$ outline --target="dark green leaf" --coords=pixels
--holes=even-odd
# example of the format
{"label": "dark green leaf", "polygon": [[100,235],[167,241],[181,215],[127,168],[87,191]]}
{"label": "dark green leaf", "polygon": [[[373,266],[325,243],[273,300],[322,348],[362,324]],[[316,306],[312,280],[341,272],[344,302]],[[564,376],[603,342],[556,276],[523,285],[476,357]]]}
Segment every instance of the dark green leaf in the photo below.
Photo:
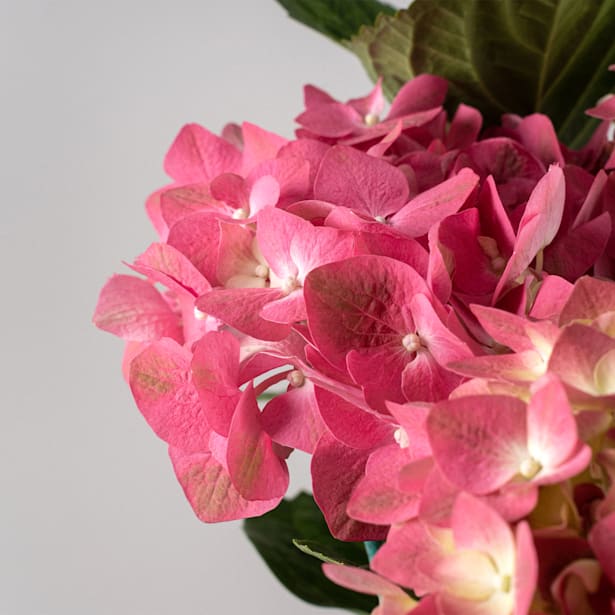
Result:
{"label": "dark green leaf", "polygon": [[[341,562],[366,567],[368,562],[363,543],[345,543],[332,538],[321,513],[310,495],[302,493],[293,500],[285,500],[274,510],[261,517],[245,520],[244,529],[249,538],[274,574],[292,592],[300,598],[313,604],[353,610],[362,613],[369,613],[378,604],[375,598],[349,591],[330,582],[322,573],[320,560]],[[293,544],[293,540],[302,545],[303,552]]]}
{"label": "dark green leaf", "polygon": [[356,33],[362,25],[373,25],[379,13],[394,14],[394,8],[377,0],[276,0],[288,11],[289,16],[309,27],[322,33],[339,43],[349,39]]}
{"label": "dark green leaf", "polygon": [[449,110],[462,101],[480,109],[488,123],[496,123],[504,112],[526,115],[536,111],[547,114],[553,122],[561,139],[570,146],[581,146],[598,123],[584,115],[584,110],[594,105],[599,98],[613,89],[613,74],[607,71],[608,64],[615,63],[615,0],[416,0],[407,11],[401,11],[396,17],[380,18],[373,27],[363,27],[349,45],[359,56],[373,75],[382,75],[389,95],[394,94],[404,81],[416,74],[433,73],[447,78],[450,83]]}

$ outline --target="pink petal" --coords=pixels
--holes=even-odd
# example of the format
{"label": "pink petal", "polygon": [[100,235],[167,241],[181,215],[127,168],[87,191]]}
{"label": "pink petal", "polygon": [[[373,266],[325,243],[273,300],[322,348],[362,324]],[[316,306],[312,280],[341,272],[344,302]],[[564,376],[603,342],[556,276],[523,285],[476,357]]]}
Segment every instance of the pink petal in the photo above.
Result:
{"label": "pink petal", "polygon": [[577,280],[560,315],[559,322],[560,327],[576,320],[593,320],[606,312],[615,311],[615,282],[608,280],[601,280],[587,276]]}
{"label": "pink petal", "polygon": [[519,400],[512,397],[494,395],[457,398],[436,404],[432,409],[427,422],[427,427],[434,458],[447,479],[459,487],[475,494],[486,494],[504,485],[518,473],[527,441],[525,405]]}
{"label": "pink petal", "polygon": [[458,496],[453,509],[452,520],[452,528],[456,549],[467,549],[479,551],[490,556],[499,569],[500,574],[512,573],[515,568],[516,559],[515,557],[516,551],[512,533],[508,524],[490,507],[478,499],[467,493],[462,492]]}
{"label": "pink petal", "polygon": [[346,353],[354,348],[370,348],[397,341],[402,349],[401,340],[405,334],[410,332],[411,323],[407,307],[413,295],[422,292],[428,294],[425,282],[412,268],[398,261],[379,256],[358,256],[342,261],[325,265],[315,269],[306,277],[304,291],[310,331],[318,348],[329,361],[340,368],[344,367]]}
{"label": "pink petal", "polygon": [[194,213],[175,223],[170,229],[167,243],[183,254],[212,285],[216,285],[218,281],[216,276],[218,247],[220,239],[220,229],[218,220],[209,213]]}
{"label": "pink petal", "polygon": [[450,362],[472,356],[470,349],[466,344],[453,334],[449,328],[441,321],[431,301],[423,294],[415,294],[410,303],[410,307],[417,331],[422,344],[440,365],[444,366]]}
{"label": "pink petal", "polygon": [[480,225],[482,234],[494,238],[499,248],[502,255],[509,256],[513,251],[515,240],[515,234],[508,215],[500,198],[493,176],[489,175],[486,179],[482,187],[477,204],[477,207],[480,213]]}
{"label": "pink petal", "polygon": [[347,503],[356,484],[362,477],[369,452],[345,446],[332,436],[324,434],[317,446],[312,459],[311,468],[314,499],[324,515],[329,529],[334,537],[340,540],[351,541],[382,540],[386,534],[386,528],[365,524],[351,519],[346,512]]}
{"label": "pink petal", "polygon": [[330,433],[338,440],[348,446],[358,449],[369,449],[387,443],[393,442],[393,434],[395,427],[389,417],[365,410],[343,399],[337,395],[320,387],[316,387],[315,393],[321,417]]}
{"label": "pink petal", "polygon": [[283,324],[290,324],[306,320],[307,318],[305,304],[302,291],[298,289],[285,296],[268,303],[261,308],[260,315],[266,320]]}
{"label": "pink petal", "polygon": [[586,110],[586,114],[599,119],[611,121],[615,121],[615,95],[611,94],[606,97],[596,106]]}
{"label": "pink petal", "polygon": [[156,434],[172,446],[179,448],[186,452],[200,452],[208,450],[208,442],[211,429],[202,410],[200,400],[190,377],[190,365],[191,353],[170,339],[164,339],[150,345],[130,362],[130,385],[137,406]]}
{"label": "pink petal", "polygon": [[252,187],[249,198],[251,216],[255,215],[260,211],[266,208],[275,206],[278,202],[280,195],[280,186],[277,180],[270,175],[264,175],[257,180]]}
{"label": "pink petal", "polygon": [[208,421],[212,428],[222,436],[228,436],[232,418],[241,394],[239,387],[239,343],[232,333],[224,331],[207,333],[195,346],[192,361],[192,377]]}
{"label": "pink petal", "polygon": [[470,146],[477,140],[482,124],[482,115],[478,110],[462,103],[458,107],[451,122],[446,140],[446,144],[449,149],[463,149]]}
{"label": "pink petal", "polygon": [[[166,224],[170,227],[187,216],[200,212],[212,213],[222,216],[228,216],[232,213],[226,203],[215,199],[210,188],[215,184],[215,180],[210,184],[205,183],[187,184],[173,187],[163,191],[160,197],[160,205],[162,216]],[[238,177],[231,174],[224,174],[218,177]]]}
{"label": "pink petal", "polygon": [[600,563],[604,573],[611,583],[615,584],[615,511],[597,522],[589,533],[589,542]]}
{"label": "pink petal", "polygon": [[382,545],[371,562],[372,569],[383,576],[405,587],[411,588],[416,594],[420,596],[439,589],[438,584],[431,578],[423,574],[419,566],[421,560],[441,557],[441,548],[422,522],[414,520],[400,525],[393,526],[389,532],[386,543]]}
{"label": "pink petal", "polygon": [[390,223],[394,228],[411,237],[419,237],[426,234],[433,225],[447,216],[457,212],[471,196],[478,184],[479,178],[471,169],[462,169],[457,175],[418,195],[405,205],[391,218]]}
{"label": "pink petal", "polygon": [[407,401],[412,402],[418,401],[433,402],[446,398],[461,383],[461,377],[439,364],[428,350],[419,350],[413,360],[407,364],[403,371],[401,385],[403,393]]}
{"label": "pink petal", "polygon": [[573,229],[546,248],[544,254],[544,266],[546,270],[553,274],[561,276],[573,282],[588,271],[597,261],[604,252],[611,235],[611,218],[609,212],[603,212],[601,215]]}
{"label": "pink petal", "polygon": [[563,212],[565,193],[565,184],[562,169],[553,165],[544,177],[540,180],[531,194],[520,223],[514,250],[506,266],[494,295],[494,302],[499,297],[506,286],[523,272],[530,264],[539,251],[551,243],[559,228]]}
{"label": "pink petal", "polygon": [[380,596],[394,597],[406,603],[406,610],[402,613],[406,613],[415,603],[401,588],[382,577],[368,570],[352,566],[327,563],[323,563],[322,567],[324,574],[332,581],[341,586],[354,591],[371,595]]}
{"label": "pink petal", "polygon": [[385,401],[402,402],[406,399],[402,391],[402,375],[409,362],[413,360],[413,355],[405,350],[399,340],[397,345],[391,343],[377,347],[358,350],[352,350],[348,353],[346,362],[348,371],[355,382],[362,387],[366,400],[369,405],[379,410],[383,410]]}
{"label": "pink petal", "polygon": [[248,122],[243,122],[242,127],[243,142],[244,144],[243,151],[242,170],[245,177],[253,168],[263,161],[275,158],[278,152],[288,141],[287,139]]}
{"label": "pink petal", "polygon": [[448,87],[447,81],[434,75],[424,74],[417,76],[405,84],[397,93],[392,103],[386,119],[392,119],[401,117],[410,114],[434,108],[442,105],[444,101]]}
{"label": "pink petal", "polygon": [[409,193],[407,180],[401,171],[384,161],[370,156],[352,148],[338,145],[330,149],[324,157],[314,184],[314,195],[316,199],[332,202],[336,204],[367,213],[373,217],[380,216],[384,217],[394,213],[402,207],[406,201]]}
{"label": "pink petal", "polygon": [[282,499],[281,497],[258,501],[250,501],[242,497],[232,483],[227,471],[210,453],[187,454],[179,449],[170,448],[169,452],[177,478],[197,516],[206,523],[213,523],[259,516],[276,507]]}
{"label": "pink petal", "polygon": [[535,384],[535,388],[527,409],[527,420],[528,450],[533,457],[540,460],[543,465],[554,468],[566,461],[573,453],[579,441],[576,422],[564,388],[560,381],[555,376],[547,375]]}
{"label": "pink petal", "polygon": [[113,275],[101,290],[93,318],[94,324],[99,328],[130,341],[142,342],[151,341],[166,337],[181,341],[182,337],[179,318],[152,284],[141,279],[127,275]]}
{"label": "pink petal", "polygon": [[529,321],[525,318],[510,313],[503,310],[479,305],[476,304],[471,306],[472,313],[475,315],[482,326],[493,339],[507,346],[515,352],[522,352],[535,349],[534,345],[527,334],[526,327]]}
{"label": "pink petal", "polygon": [[136,258],[133,268],[140,273],[149,277],[154,281],[163,284],[176,292],[182,292],[197,296],[211,289],[209,282],[183,254],[170,245],[163,243],[154,243],[142,254]]}
{"label": "pink petal", "polygon": [[363,125],[363,119],[359,113],[354,109],[345,104],[337,102],[330,102],[311,107],[295,118],[296,122],[314,134],[319,136],[331,138],[338,138],[353,133],[358,127]]}
{"label": "pink petal", "polygon": [[166,156],[164,166],[166,173],[178,182],[189,183],[200,181],[206,182],[218,175],[225,172],[235,172],[239,169],[241,154],[234,146],[200,126],[196,124],[188,124],[181,129]]}
{"label": "pink petal", "polygon": [[291,332],[288,325],[271,322],[260,317],[259,313],[263,306],[270,302],[279,299],[283,294],[280,290],[269,288],[232,288],[213,290],[201,296],[196,303],[196,307],[202,312],[219,318],[229,325],[248,335],[265,340],[280,340],[284,338]]}
{"label": "pink petal", "polygon": [[232,483],[243,497],[249,500],[269,500],[283,496],[288,487],[289,478],[286,463],[275,454],[270,437],[264,431],[260,422],[260,412],[251,383],[243,392],[235,411],[229,431],[227,457],[228,468]]}
{"label": "pink petal", "polygon": [[573,289],[572,284],[558,276],[550,275],[543,280],[540,286],[529,315],[533,318],[540,320],[544,319],[557,320],[565,305]]}
{"label": "pink petal", "polygon": [[565,163],[560,147],[555,130],[551,121],[546,115],[536,113],[525,117],[516,127],[521,143],[544,163],[547,167],[551,164],[557,164],[563,167]]}
{"label": "pink petal", "polygon": [[264,429],[274,442],[281,445],[298,449],[311,454],[314,452],[317,442],[325,431],[326,427],[320,415],[314,391],[314,384],[307,379],[299,388],[292,387],[285,393],[277,396],[267,403],[261,415],[261,422]]}
{"label": "pink petal", "polygon": [[402,467],[407,464],[409,457],[406,451],[395,444],[376,449],[370,456],[367,463],[364,477],[357,485],[352,493],[347,509],[349,516],[360,521],[382,525],[388,525],[401,522],[416,516],[420,501],[420,493],[410,493],[404,492],[397,488],[397,476]]}
{"label": "pink petal", "polygon": [[553,348],[548,365],[548,370],[556,375],[565,383],[589,394],[594,395],[598,393],[594,376],[594,371],[599,359],[615,348],[615,340],[596,329],[578,324],[572,324],[564,328]]}

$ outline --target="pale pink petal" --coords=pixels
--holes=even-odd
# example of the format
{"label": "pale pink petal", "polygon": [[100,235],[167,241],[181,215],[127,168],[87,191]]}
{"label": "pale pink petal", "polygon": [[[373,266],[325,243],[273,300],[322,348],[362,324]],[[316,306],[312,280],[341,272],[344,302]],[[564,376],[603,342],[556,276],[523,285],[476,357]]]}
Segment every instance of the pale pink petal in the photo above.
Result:
{"label": "pale pink petal", "polygon": [[353,491],[347,507],[348,514],[353,518],[361,521],[383,525],[402,522],[416,516],[420,501],[420,492],[408,493],[397,488],[397,476],[399,472],[407,463],[409,458],[407,453],[396,444],[377,448],[370,456],[367,463],[364,477],[357,485]]}
{"label": "pale pink petal", "polygon": [[504,485],[518,473],[521,462],[528,456],[526,446],[527,438],[525,405],[517,398],[493,395],[487,396],[457,398],[436,404],[432,409],[427,422],[427,427],[434,458],[447,479],[459,487],[475,494],[486,494]]}
{"label": "pale pink petal", "polygon": [[278,202],[280,195],[280,186],[277,180],[270,175],[264,175],[257,180],[252,187],[249,198],[250,210],[250,215],[253,216],[263,209],[270,207],[274,207]]}
{"label": "pale pink petal", "polygon": [[551,375],[546,375],[536,384],[527,409],[527,422],[528,450],[532,456],[550,469],[559,466],[571,456],[579,442],[576,422],[564,388],[559,379]]}
{"label": "pale pink petal", "polygon": [[324,574],[332,581],[341,586],[351,590],[370,595],[391,597],[399,600],[404,605],[406,610],[401,612],[404,614],[408,612],[416,602],[398,586],[384,578],[368,570],[352,566],[327,563],[323,563],[322,567]]}
{"label": "pale pink petal", "polygon": [[419,566],[420,560],[438,559],[442,553],[442,549],[440,545],[427,530],[425,525],[417,520],[391,527],[385,544],[381,546],[371,562],[371,568],[383,576],[403,586],[411,589],[419,596],[438,590],[439,586],[436,581],[423,573]]}
{"label": "pale pink petal", "polygon": [[591,395],[600,394],[596,387],[595,376],[595,369],[599,359],[615,348],[615,340],[594,328],[577,324],[572,324],[564,328],[553,348],[548,365],[548,370],[556,375],[565,383]]}
{"label": "pale pink petal", "polygon": [[[480,500],[467,493],[461,492],[458,497],[453,508],[452,521],[452,528],[456,549],[463,549],[476,550],[488,555],[496,565],[500,575],[511,575],[515,572],[516,556],[516,550],[512,532],[509,525],[490,507]],[[468,570],[468,574],[473,574]]]}
{"label": "pale pink petal", "polygon": [[515,536],[516,542],[516,560],[514,581],[515,609],[513,615],[526,615],[529,611],[536,589],[538,578],[538,560],[536,550],[533,541],[531,529],[527,522],[524,521],[517,525]]}
{"label": "pale pink petal", "polygon": [[558,325],[562,326],[577,320],[593,320],[606,312],[615,311],[615,283],[611,280],[601,280],[589,276],[585,276],[577,280],[561,312]]}

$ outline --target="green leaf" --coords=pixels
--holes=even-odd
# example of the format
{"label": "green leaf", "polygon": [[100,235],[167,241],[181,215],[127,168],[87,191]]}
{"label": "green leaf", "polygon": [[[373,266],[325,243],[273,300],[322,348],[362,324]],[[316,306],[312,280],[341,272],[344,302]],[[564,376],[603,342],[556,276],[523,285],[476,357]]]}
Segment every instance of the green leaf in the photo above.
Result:
{"label": "green leaf", "polygon": [[[343,552],[346,545],[363,544],[361,543],[344,543],[339,541],[343,548],[338,548],[337,545],[324,545],[320,542],[316,540],[298,539],[293,539],[294,546],[304,553],[324,562],[356,566],[364,565],[348,559],[347,554]],[[353,550],[352,555],[357,555]]]}
{"label": "green leaf", "polygon": [[247,535],[274,574],[290,591],[303,600],[317,605],[348,609],[361,613],[369,613],[377,604],[377,600],[373,597],[356,593],[335,585],[324,576],[321,570],[321,560],[367,567],[368,560],[362,543],[347,543],[334,539],[329,532],[322,514],[309,494],[301,493],[293,500],[285,500],[274,510],[260,517],[245,520],[244,529]]}
{"label": "green leaf", "polygon": [[598,122],[584,115],[584,110],[594,105],[599,98],[613,89],[613,74],[607,71],[608,65],[615,62],[615,0],[417,0],[406,10],[393,17],[382,17],[371,27],[363,27],[348,45],[362,60],[371,74],[383,76],[388,95],[394,94],[409,77],[422,73],[434,73],[450,81],[448,105],[451,111],[461,102],[480,108],[488,123],[498,123],[502,113],[529,114],[535,112],[545,113],[551,118],[561,139],[571,147],[583,145]]}
{"label": "green leaf", "polygon": [[413,21],[407,10],[403,10],[393,16],[384,14],[379,15],[372,27],[362,26],[357,33],[345,45],[358,56],[371,78],[375,81],[379,76],[383,77],[383,89],[386,96],[391,100],[397,91],[413,76],[409,61],[412,44]]}
{"label": "green leaf", "polygon": [[396,13],[394,8],[377,0],[276,0],[288,11],[289,16],[309,27],[322,33],[337,42],[341,42],[349,39],[356,34],[361,26],[366,24],[373,25],[379,13],[392,14]]}

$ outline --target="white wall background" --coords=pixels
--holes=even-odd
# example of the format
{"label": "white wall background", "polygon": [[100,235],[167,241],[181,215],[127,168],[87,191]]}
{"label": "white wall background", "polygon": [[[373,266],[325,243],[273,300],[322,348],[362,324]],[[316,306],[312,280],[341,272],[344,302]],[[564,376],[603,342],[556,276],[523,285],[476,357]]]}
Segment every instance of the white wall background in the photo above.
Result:
{"label": "white wall background", "polygon": [[[370,86],[357,60],[346,51],[289,19],[274,0],[188,1],[0,0],[0,265],[2,273],[0,367],[0,615],[113,615],[308,614],[320,611],[286,593],[261,562],[237,524],[206,526],[195,519],[172,473],[164,444],[156,439],[139,414],[120,375],[121,342],[93,328],[90,320],[99,289],[108,277],[155,240],[142,208],[146,194],[166,182],[161,168],[164,153],[183,122],[198,121],[216,132],[228,121],[248,120],[290,137],[293,117],[301,111],[301,86],[311,81],[342,99],[366,93]],[[296,489],[310,482],[302,459],[293,465]]]}

